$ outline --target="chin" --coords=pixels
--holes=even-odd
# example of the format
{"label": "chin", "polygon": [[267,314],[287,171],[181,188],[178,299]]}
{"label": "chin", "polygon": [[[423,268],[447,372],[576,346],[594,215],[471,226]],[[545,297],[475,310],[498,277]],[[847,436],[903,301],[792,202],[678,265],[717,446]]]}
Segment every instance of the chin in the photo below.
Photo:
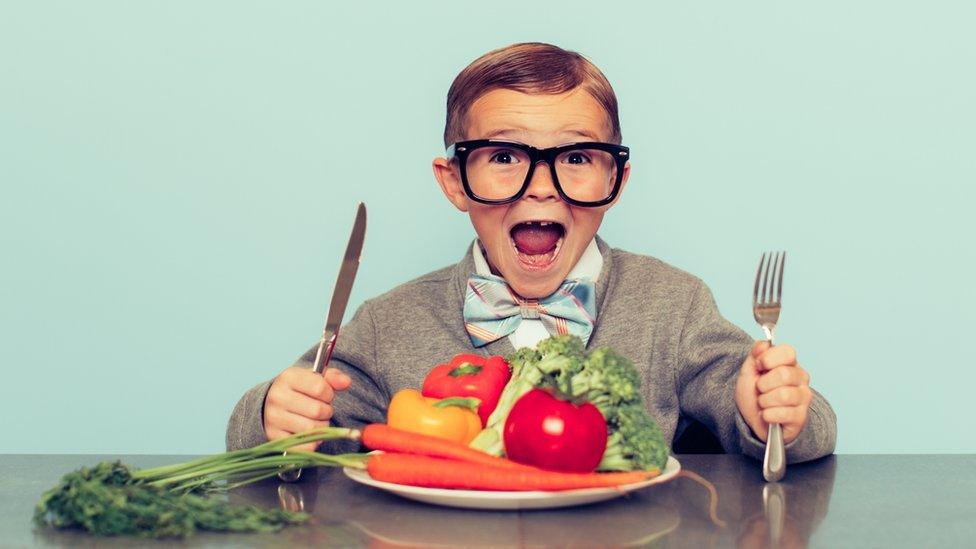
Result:
{"label": "chin", "polygon": [[564,281],[564,277],[554,277],[549,280],[533,281],[513,280],[506,276],[506,280],[513,291],[523,298],[530,299],[541,299],[547,297],[555,292]]}

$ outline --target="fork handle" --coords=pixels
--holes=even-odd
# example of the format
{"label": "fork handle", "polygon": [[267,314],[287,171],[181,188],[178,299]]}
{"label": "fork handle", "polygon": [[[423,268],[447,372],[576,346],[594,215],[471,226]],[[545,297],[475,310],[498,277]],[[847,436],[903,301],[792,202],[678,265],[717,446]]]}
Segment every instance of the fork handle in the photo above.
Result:
{"label": "fork handle", "polygon": [[777,482],[783,478],[786,470],[786,464],[784,444],[781,425],[777,423],[772,423],[769,428],[763,464],[763,477],[768,482]]}
{"label": "fork handle", "polygon": [[[768,482],[777,482],[785,476],[786,468],[785,450],[781,425],[777,422],[769,425],[763,463],[763,477]],[[773,345],[773,337],[772,329],[763,326],[764,331],[771,346]]]}

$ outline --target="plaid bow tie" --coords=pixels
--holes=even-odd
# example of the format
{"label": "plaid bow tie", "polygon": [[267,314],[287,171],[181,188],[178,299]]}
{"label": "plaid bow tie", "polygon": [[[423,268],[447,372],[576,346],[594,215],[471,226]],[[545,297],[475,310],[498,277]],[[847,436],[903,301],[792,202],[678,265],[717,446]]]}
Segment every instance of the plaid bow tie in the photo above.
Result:
{"label": "plaid bow tie", "polygon": [[502,278],[492,275],[488,276],[474,275],[468,281],[463,312],[465,327],[475,347],[480,347],[513,333],[523,319],[539,319],[551,335],[571,334],[579,336],[586,344],[592,332],[595,320],[594,284],[588,279],[565,281],[552,295],[540,300],[526,300],[515,295]]}

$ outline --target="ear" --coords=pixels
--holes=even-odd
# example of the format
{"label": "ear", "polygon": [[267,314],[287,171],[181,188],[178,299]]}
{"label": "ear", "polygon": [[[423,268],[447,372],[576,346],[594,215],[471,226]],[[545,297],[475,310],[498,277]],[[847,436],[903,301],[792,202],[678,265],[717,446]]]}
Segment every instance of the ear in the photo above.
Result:
{"label": "ear", "polygon": [[440,157],[433,159],[432,166],[434,175],[444,195],[459,211],[468,212],[468,199],[464,192],[460,178],[460,174],[454,164],[450,162],[447,158]]}

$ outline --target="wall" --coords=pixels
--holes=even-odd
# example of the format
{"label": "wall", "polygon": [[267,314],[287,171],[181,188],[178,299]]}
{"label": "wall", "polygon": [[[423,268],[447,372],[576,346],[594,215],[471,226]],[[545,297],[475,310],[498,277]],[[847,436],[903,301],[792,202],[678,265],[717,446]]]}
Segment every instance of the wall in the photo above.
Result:
{"label": "wall", "polygon": [[241,392],[290,364],[319,334],[356,201],[369,204],[369,235],[349,309],[407,279],[458,260],[473,235],[470,223],[443,199],[430,173],[429,160],[442,153],[443,101],[454,74],[483,52],[516,41],[539,40],[582,51],[606,72],[620,99],[624,141],[633,151],[633,175],[622,201],[607,217],[600,233],[614,246],[659,257],[705,279],[724,314],[759,338],[750,310],[752,277],[761,250],[790,250],[779,340],[791,343],[840,416],[838,452],[975,452],[976,431],[963,427],[976,377],[968,351],[974,318],[972,222],[976,119],[971,3],[783,2],[689,3],[496,2],[474,5],[408,3],[338,7],[329,2],[142,2],[5,2],[0,19],[0,359],[2,383],[0,452],[202,453],[222,449],[225,420]]}

